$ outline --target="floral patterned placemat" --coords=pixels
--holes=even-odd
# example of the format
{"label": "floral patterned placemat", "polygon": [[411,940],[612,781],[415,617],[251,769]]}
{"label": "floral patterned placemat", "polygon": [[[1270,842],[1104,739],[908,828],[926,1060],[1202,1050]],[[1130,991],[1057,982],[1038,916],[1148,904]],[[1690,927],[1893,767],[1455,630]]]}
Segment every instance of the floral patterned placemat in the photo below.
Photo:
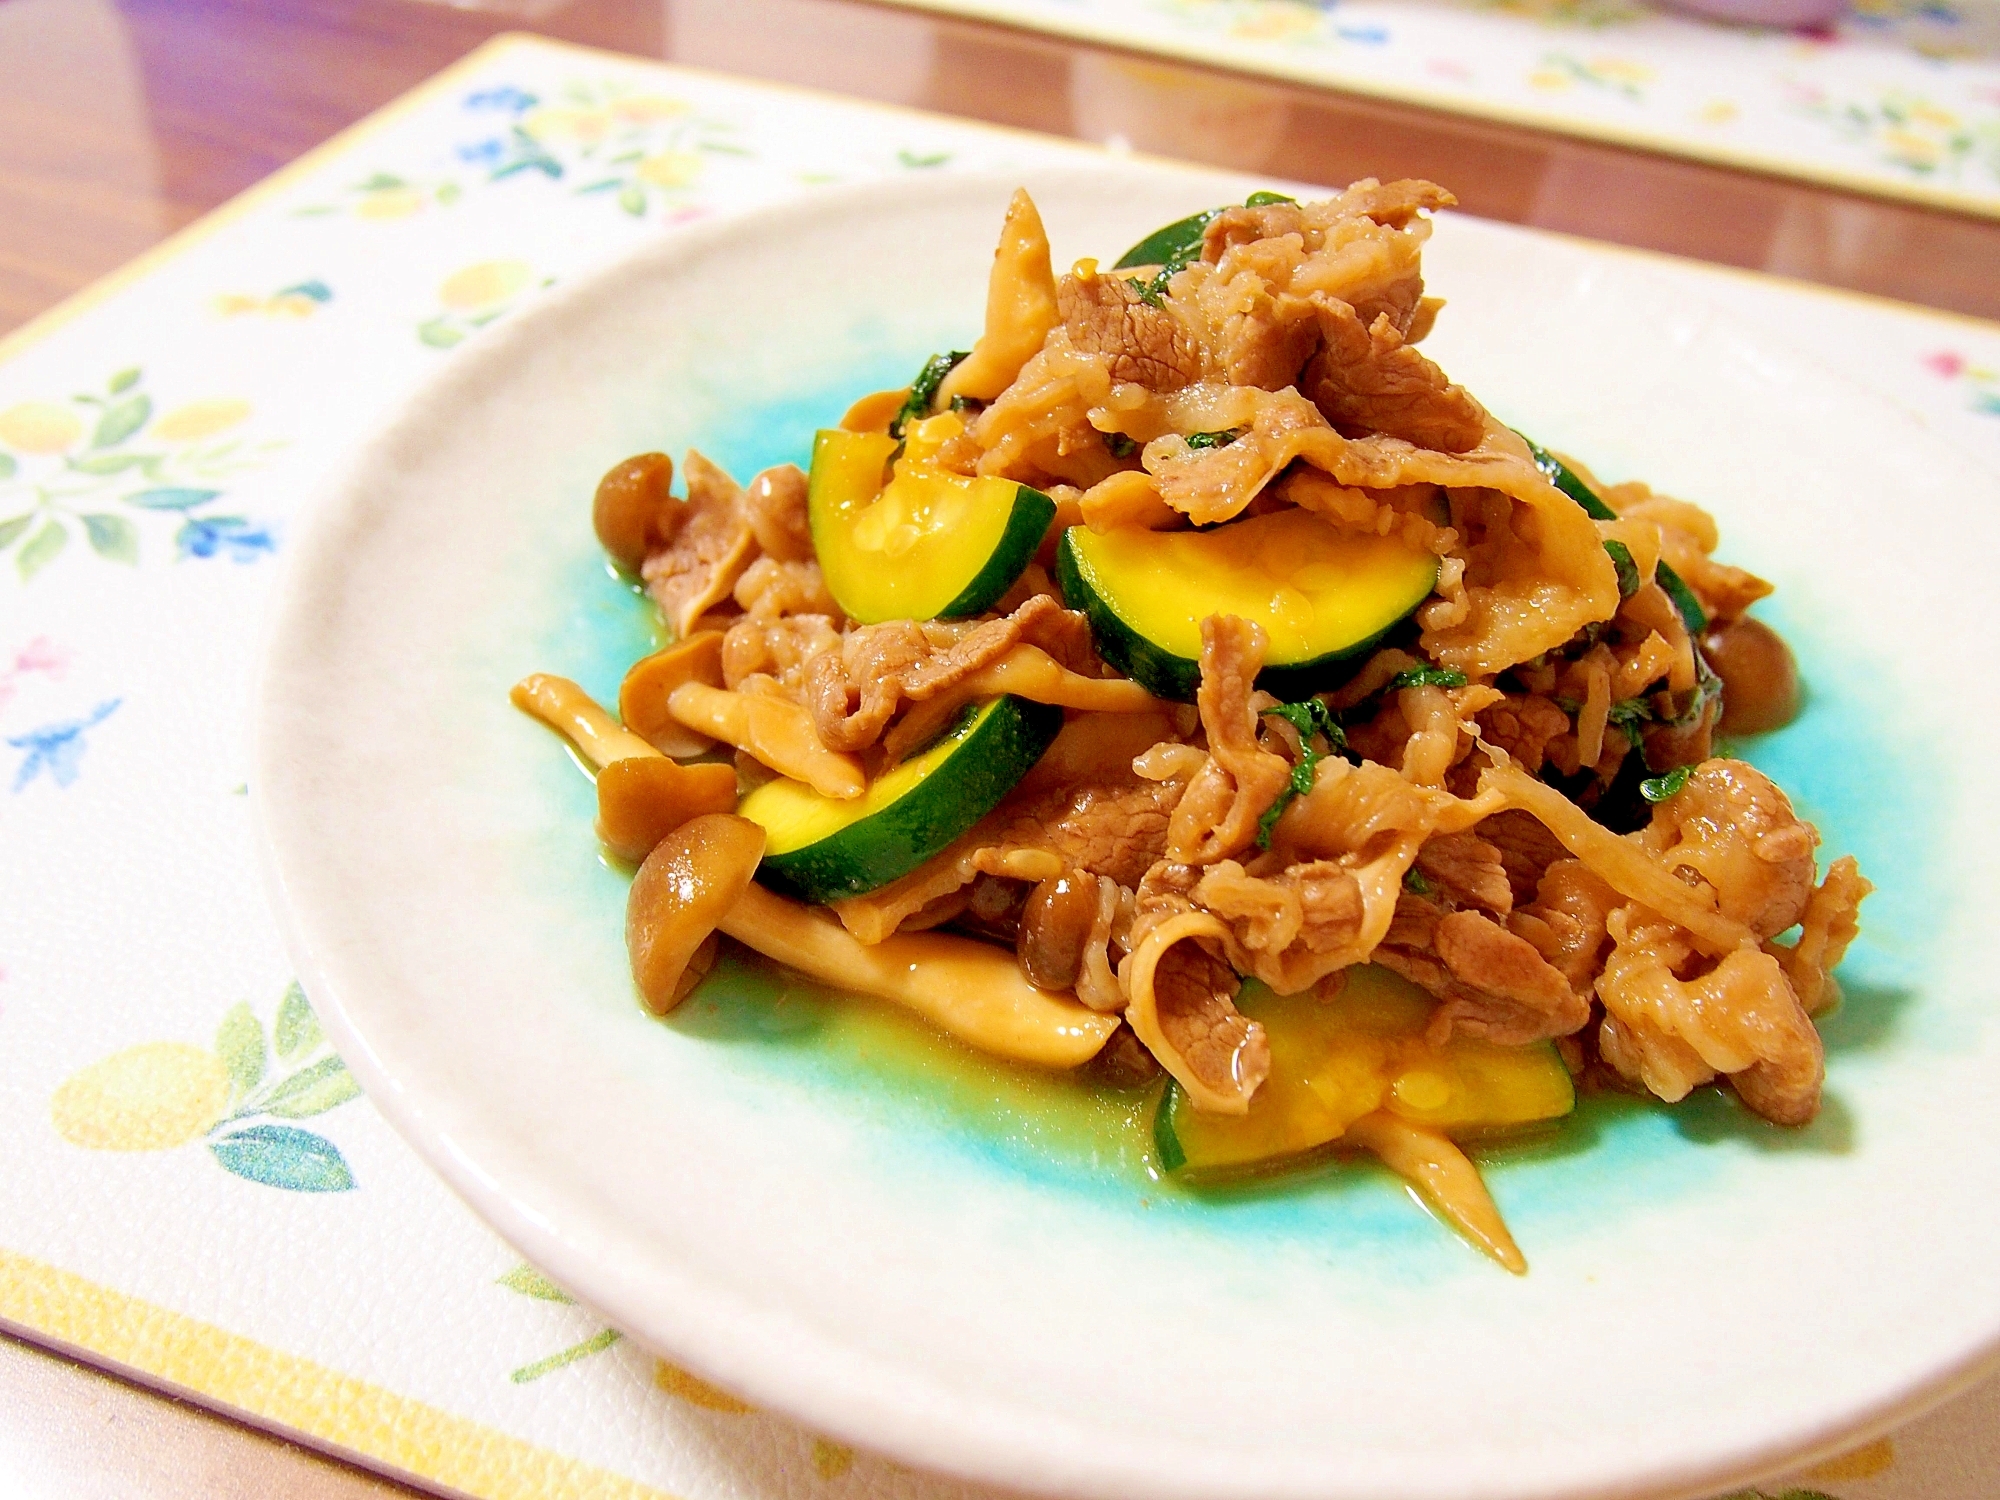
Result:
{"label": "floral patterned placemat", "polygon": [[[0,1187],[0,1324],[417,1482],[486,1499],[553,1495],[972,1497],[968,1487],[918,1476],[767,1415],[639,1350],[510,1252],[429,1173],[363,1098],[290,975],[258,882],[245,794],[244,727],[259,624],[301,501],[323,470],[465,339],[632,241],[708,216],[864,178],[1095,157],[1067,143],[715,77],[519,37],[499,40],[97,288],[0,344],[0,1131],[11,1145]],[[1886,391],[1948,438],[2000,458],[2000,328],[1659,260],[1657,272]],[[1766,1495],[1975,1500],[2000,1478],[2000,1386]]]}
{"label": "floral patterned placemat", "polygon": [[1640,0],[891,0],[911,7],[957,14],[1275,77],[2000,217],[2000,5],[1994,0],[1853,0],[1836,24],[1804,30],[1733,26]]}

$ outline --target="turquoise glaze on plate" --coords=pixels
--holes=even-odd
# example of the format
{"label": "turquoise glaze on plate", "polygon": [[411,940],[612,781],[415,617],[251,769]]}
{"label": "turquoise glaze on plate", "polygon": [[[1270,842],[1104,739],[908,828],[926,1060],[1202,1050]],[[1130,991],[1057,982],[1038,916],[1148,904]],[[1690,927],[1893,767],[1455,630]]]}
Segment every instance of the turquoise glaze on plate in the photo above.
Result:
{"label": "turquoise glaze on plate", "polygon": [[[940,1177],[977,1169],[1064,1194],[1104,1212],[1206,1234],[1237,1249],[1278,1244],[1367,1259],[1373,1271],[1403,1281],[1484,1268],[1386,1172],[1366,1160],[1325,1162],[1267,1182],[1198,1192],[1161,1177],[1149,1153],[1152,1090],[1120,1095],[982,1058],[881,1002],[840,998],[779,973],[752,955],[725,964],[666,1025],[728,1053],[725,1064],[755,1086],[795,1090],[865,1123],[907,1172],[923,1157]],[[1895,721],[1879,669],[1826,658],[1786,613],[1782,591],[1759,610],[1792,640],[1809,687],[1806,711],[1787,729],[1728,747],[1770,774],[1822,833],[1821,865],[1850,852],[1880,889],[1865,905],[1863,932],[1840,971],[1847,1002],[1822,1022],[1830,1053],[1827,1103],[1820,1120],[1800,1131],[1777,1128],[1747,1113],[1724,1089],[1703,1089],[1677,1107],[1616,1095],[1583,1098],[1577,1113],[1552,1133],[1478,1151],[1496,1196],[1527,1253],[1576,1228],[1600,1229],[1609,1215],[1727,1189],[1730,1169],[1773,1152],[1844,1152],[1856,1125],[1840,1096],[1843,1073],[1897,1029],[1920,1023],[1903,1013],[1922,982],[1925,948],[1937,939],[1936,863],[1917,854],[1933,845],[1941,810],[1909,747],[1883,731]],[[536,643],[529,655],[612,703],[625,668],[660,638],[656,611],[639,590],[609,569],[588,536],[587,497],[577,497],[567,552],[539,596],[540,617],[517,622]],[[728,416],[693,441],[742,482],[773,463],[804,462],[815,428],[833,424],[856,396],[903,381],[924,356],[896,357],[876,348],[857,355],[851,381],[723,404]],[[565,894],[609,931],[621,931],[625,873],[570,850]],[[550,742],[537,781],[575,817],[577,849],[593,851],[589,786]],[[545,881],[553,860],[542,854],[533,869]]]}

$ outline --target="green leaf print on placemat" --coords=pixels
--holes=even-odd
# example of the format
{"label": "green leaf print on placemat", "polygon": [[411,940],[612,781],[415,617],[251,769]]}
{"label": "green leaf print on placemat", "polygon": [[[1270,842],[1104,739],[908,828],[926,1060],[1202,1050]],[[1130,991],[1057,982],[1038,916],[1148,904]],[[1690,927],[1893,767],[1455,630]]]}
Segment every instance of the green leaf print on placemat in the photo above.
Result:
{"label": "green leaf print on placemat", "polygon": [[[262,1185],[297,1192],[342,1192],[357,1184],[338,1146],[317,1132],[282,1122],[321,1116],[360,1096],[362,1090],[339,1056],[325,1049],[323,1033],[296,981],[280,998],[270,1035],[247,1001],[225,1012],[210,1048],[174,1041],[146,1042],[122,1049],[74,1073],[54,1092],[50,1113],[57,1132],[72,1145],[97,1150],[166,1151],[205,1141],[213,1159],[231,1174]],[[273,1039],[279,1068],[272,1069]]]}

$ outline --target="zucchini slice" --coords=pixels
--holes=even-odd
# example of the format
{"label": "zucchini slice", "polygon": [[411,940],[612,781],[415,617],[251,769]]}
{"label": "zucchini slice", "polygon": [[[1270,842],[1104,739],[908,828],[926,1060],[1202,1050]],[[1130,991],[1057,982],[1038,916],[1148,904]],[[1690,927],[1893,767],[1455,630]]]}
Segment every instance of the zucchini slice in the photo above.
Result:
{"label": "zucchini slice", "polygon": [[1344,531],[1309,511],[1290,508],[1200,531],[1155,532],[1130,527],[1097,534],[1082,526],[1067,529],[1058,548],[1058,580],[1068,605],[1087,614],[1100,655],[1158,696],[1192,701],[1200,680],[1201,621],[1213,614],[1237,615],[1261,625],[1271,642],[1259,684],[1287,699],[1300,698],[1341,678],[1340,664],[1365,653],[1420,605],[1436,585],[1440,559],[1399,539]]}
{"label": "zucchini slice", "polygon": [[928,448],[917,435],[939,423],[962,431],[958,417],[946,413],[915,425],[900,458],[895,441],[884,434],[822,429],[816,436],[809,481],[808,513],[813,545],[829,590],[848,616],[861,623],[976,615],[993,606],[1032,560],[1055,514],[1054,502],[1037,490],[997,477],[968,478],[924,462],[941,437],[933,432]]}
{"label": "zucchini slice", "polygon": [[[1558,458],[1525,434],[1518,434],[1526,441],[1536,465],[1557,488],[1572,499],[1594,520],[1617,520],[1617,515],[1584,480]],[[1709,626],[1705,610],[1691,589],[1672,567],[1662,560],[1655,567],[1655,578],[1676,608],[1691,636],[1699,638]],[[1624,553],[1623,568],[1629,569],[1634,565],[1629,553],[1621,544],[1606,543],[1607,552],[1616,545]],[[1621,595],[1629,593],[1623,586],[1623,573],[1621,569]],[[1619,563],[1618,553],[1613,552],[1614,565]]]}
{"label": "zucchini slice", "polygon": [[939,852],[999,803],[1041,757],[1063,725],[1063,709],[1007,695],[972,705],[942,738],[879,775],[860,798],[831,799],[788,777],[766,783],[744,798],[737,813],[766,829],[767,841],[758,879],[818,904],[872,890],[902,876]]}
{"label": "zucchini slice", "polygon": [[1352,969],[1339,997],[1329,1002],[1307,993],[1284,998],[1253,988],[1240,1002],[1245,1013],[1265,1025],[1272,1051],[1272,1071],[1241,1117],[1199,1112],[1171,1081],[1154,1114],[1154,1148],[1162,1169],[1198,1177],[1235,1175],[1275,1167],[1339,1139],[1356,1119],[1382,1109],[1461,1139],[1506,1134],[1567,1115],[1576,1100],[1570,1074],[1551,1043],[1506,1047],[1463,1036],[1435,1048],[1423,1036],[1434,1003],[1428,995],[1384,969],[1368,966]]}

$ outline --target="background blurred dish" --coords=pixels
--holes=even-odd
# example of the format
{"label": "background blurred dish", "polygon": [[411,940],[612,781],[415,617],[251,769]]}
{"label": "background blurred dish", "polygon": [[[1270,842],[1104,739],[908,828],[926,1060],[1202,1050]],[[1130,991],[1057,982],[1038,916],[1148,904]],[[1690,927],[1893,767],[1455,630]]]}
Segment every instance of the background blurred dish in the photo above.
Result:
{"label": "background blurred dish", "polygon": [[[1871,396],[1591,250],[1470,220],[1443,222],[1429,253],[1430,288],[1452,300],[1426,350],[1497,412],[1614,480],[1636,475],[1715,509],[1732,559],[1774,580],[1814,698],[1801,722],[1752,751],[1882,888],[1847,970],[1850,1004],[1829,1027],[1829,1107],[1811,1131],[1782,1138],[1717,1098],[1678,1114],[1602,1100],[1552,1143],[1497,1159],[1489,1178],[1535,1269],[1516,1282],[1417,1218],[1382,1174],[1345,1168],[1281,1192],[1198,1200],[1151,1184],[1033,1086],[927,1045],[868,1007],[824,1007],[759,969],[729,965],[664,1025],[633,1002],[620,939],[624,880],[589,845],[589,789],[505,696],[525,670],[565,671],[603,696],[649,640],[646,609],[606,575],[587,528],[590,486],[626,453],[695,444],[738,472],[793,456],[859,392],[903,382],[925,355],[976,333],[993,235],[1013,180],[937,177],[824,195],[652,244],[485,336],[355,458],[299,544],[267,667],[254,780],[299,972],[369,1094],[452,1184],[532,1259],[616,1322],[724,1385],[902,1459],[1002,1483],[1094,1494],[1485,1500],[1706,1492],[1889,1423],[1976,1371],[2000,1335],[1993,1204],[1972,1188],[2000,1169],[1989,1091],[1995,1046],[1976,931],[2000,878],[1979,853],[1996,821],[1973,797],[1995,713],[1959,680],[1995,627],[1990,606],[1951,583],[1998,542],[1973,468]],[[1265,183],[1130,164],[1027,175],[1064,265]]]}
{"label": "background blurred dish", "polygon": [[1672,7],[1711,18],[1744,25],[1774,27],[1830,27],[1847,8],[1846,0],[1667,0]]}

